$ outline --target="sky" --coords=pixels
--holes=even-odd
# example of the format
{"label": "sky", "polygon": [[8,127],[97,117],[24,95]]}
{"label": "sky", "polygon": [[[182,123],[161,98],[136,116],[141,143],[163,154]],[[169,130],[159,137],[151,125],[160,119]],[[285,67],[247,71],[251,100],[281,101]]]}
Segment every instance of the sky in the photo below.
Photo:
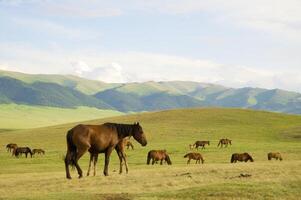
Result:
{"label": "sky", "polygon": [[36,74],[72,74],[86,78],[108,82],[132,82],[177,80],[206,82],[220,84],[230,87],[250,87],[277,88],[301,92],[301,0],[161,0],[109,0],[0,0],[0,69]]}

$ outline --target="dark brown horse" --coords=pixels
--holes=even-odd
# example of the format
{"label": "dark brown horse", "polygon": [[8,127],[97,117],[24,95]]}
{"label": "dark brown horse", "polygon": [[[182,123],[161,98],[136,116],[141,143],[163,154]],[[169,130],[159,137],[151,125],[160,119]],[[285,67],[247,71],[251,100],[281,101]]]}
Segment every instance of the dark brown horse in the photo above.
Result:
{"label": "dark brown horse", "polygon": [[[121,174],[123,170],[123,164],[125,165],[126,169],[126,173],[128,173],[128,166],[125,151],[125,147],[128,139],[125,138],[117,144],[115,148],[116,151],[120,161],[120,169],[119,173]],[[90,171],[92,163],[93,161],[94,175],[95,177],[96,173],[96,166],[98,158],[98,153],[90,153],[90,158],[88,170],[87,175],[88,176],[90,175]],[[123,162],[124,160],[124,164]]]}
{"label": "dark brown horse", "polygon": [[7,152],[13,152],[15,148],[16,149],[18,147],[17,144],[13,143],[10,143],[6,145]]}
{"label": "dark brown horse", "polygon": [[189,164],[191,159],[196,160],[196,164],[199,163],[200,165],[201,160],[203,165],[204,161],[204,160],[201,154],[199,153],[189,153],[185,155],[184,158],[185,158],[189,157],[188,158],[187,164]]}
{"label": "dark brown horse", "polygon": [[250,160],[252,162],[254,162],[253,158],[247,153],[243,153],[239,154],[240,153],[234,153],[233,155],[232,153],[231,159],[231,163],[236,163],[238,161],[242,162],[246,162]]}
{"label": "dark brown horse", "polygon": [[232,145],[232,142],[231,144],[232,140],[226,139],[220,139],[219,143],[218,144],[218,148],[220,145],[221,149],[223,146],[228,147],[228,144]]}
{"label": "dark brown horse", "polygon": [[19,155],[25,154],[27,159],[28,155],[29,154],[30,154],[31,158],[33,154],[30,148],[28,147],[18,147],[13,151],[15,152],[13,152],[16,157],[19,157]]}
{"label": "dark brown horse", "polygon": [[163,163],[163,161],[166,161],[168,165],[171,165],[172,163],[169,156],[166,151],[167,150],[152,150],[148,152],[147,160],[147,164],[149,165],[151,160],[152,160],[152,165],[153,165],[159,161],[160,161],[161,166]]}
{"label": "dark brown horse", "polygon": [[[105,158],[104,175],[108,177],[108,167],[111,153],[116,147],[125,137],[132,136],[143,146],[147,146],[147,141],[144,133],[142,128],[139,123],[131,124],[106,123],[101,125],[78,125],[68,131],[66,138],[67,140],[67,151],[65,159],[66,178],[71,179],[69,168],[69,165],[74,165],[76,168],[80,179],[82,176],[82,171],[77,161],[88,151],[92,154],[105,153]],[[117,152],[121,151],[118,147]]]}
{"label": "dark brown horse", "polygon": [[205,149],[205,145],[210,145],[210,141],[196,141],[193,146],[193,148],[194,146],[197,150],[201,145],[202,149]]}
{"label": "dark brown horse", "polygon": [[34,156],[36,154],[41,155],[45,155],[45,151],[42,149],[33,149],[32,152]]}
{"label": "dark brown horse", "polygon": [[274,159],[282,161],[283,160],[281,154],[278,152],[271,152],[269,153],[268,154],[268,160],[272,160],[273,157]]}

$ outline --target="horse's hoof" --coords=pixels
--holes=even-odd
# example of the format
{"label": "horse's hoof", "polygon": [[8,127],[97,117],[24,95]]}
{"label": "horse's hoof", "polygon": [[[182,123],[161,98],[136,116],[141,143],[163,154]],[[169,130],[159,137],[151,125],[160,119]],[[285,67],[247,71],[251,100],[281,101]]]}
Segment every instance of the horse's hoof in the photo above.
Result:
{"label": "horse's hoof", "polygon": [[65,177],[70,180],[73,179],[69,176]]}
{"label": "horse's hoof", "polygon": [[82,174],[81,176],[80,174],[78,178],[80,179],[83,178]]}

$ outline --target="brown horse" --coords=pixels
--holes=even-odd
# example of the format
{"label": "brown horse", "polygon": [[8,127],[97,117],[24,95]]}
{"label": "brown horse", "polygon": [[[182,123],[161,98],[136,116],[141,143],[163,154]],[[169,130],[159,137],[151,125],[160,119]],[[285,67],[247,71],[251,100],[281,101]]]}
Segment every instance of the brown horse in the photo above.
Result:
{"label": "brown horse", "polygon": [[33,149],[32,152],[33,155],[37,154],[40,155],[45,155],[45,151],[42,149]]}
{"label": "brown horse", "polygon": [[221,149],[223,146],[228,147],[228,144],[232,145],[231,141],[232,143],[232,140],[226,139],[220,139],[219,143],[218,144],[218,148],[220,146]]}
{"label": "brown horse", "polygon": [[13,152],[15,148],[16,149],[18,147],[17,144],[13,143],[10,143],[6,145],[7,152]]}
{"label": "brown horse", "polygon": [[205,149],[205,145],[210,145],[210,141],[196,141],[193,146],[193,148],[194,146],[197,150],[201,145],[202,149]]}
{"label": "brown horse", "polygon": [[[128,166],[126,158],[125,150],[125,146],[127,141],[127,139],[125,138],[117,144],[115,148],[116,151],[120,161],[120,169],[119,173],[121,174],[123,169],[123,164],[125,165],[126,169],[126,173],[128,173]],[[98,153],[90,153],[90,158],[88,170],[87,175],[88,176],[90,175],[90,171],[92,162],[93,162],[94,174],[95,177],[96,173],[96,166],[98,158]],[[123,162],[124,160],[124,164]]]}
{"label": "brown horse", "polygon": [[[65,159],[66,178],[71,179],[69,168],[69,165],[74,165],[76,168],[80,179],[82,176],[82,171],[77,161],[88,151],[92,154],[105,153],[105,158],[104,175],[108,177],[108,167],[111,153],[116,147],[125,137],[132,136],[143,146],[147,146],[147,141],[144,133],[142,128],[139,123],[129,124],[106,123],[101,125],[78,125],[68,131],[66,138],[67,140],[67,151]],[[118,147],[117,152],[121,151]]]}
{"label": "brown horse", "polygon": [[199,163],[200,165],[201,160],[203,165],[204,161],[204,160],[201,154],[199,153],[189,153],[185,155],[184,158],[185,158],[189,157],[188,158],[187,164],[189,164],[191,159],[196,160],[196,164]]}
{"label": "brown horse", "polygon": [[167,150],[152,150],[148,152],[147,160],[147,164],[149,165],[151,160],[152,160],[152,165],[153,165],[159,161],[160,161],[161,166],[163,163],[163,161],[166,161],[168,165],[172,165],[172,163],[169,156],[166,151]]}
{"label": "brown horse", "polygon": [[27,159],[29,153],[31,155],[31,158],[33,154],[30,148],[28,147],[18,147],[13,151],[15,152],[13,152],[16,157],[19,157],[19,155],[25,154]]}
{"label": "brown horse", "polygon": [[272,153],[274,152],[270,152],[269,154],[268,152],[268,160],[271,160],[273,158],[277,160],[283,161],[281,160],[283,160],[281,154],[278,152]]}
{"label": "brown horse", "polygon": [[232,153],[231,159],[231,163],[236,163],[238,161],[242,162],[246,162],[250,160],[252,162],[254,162],[253,158],[247,153],[243,153],[239,154],[240,153],[234,153],[233,155]]}

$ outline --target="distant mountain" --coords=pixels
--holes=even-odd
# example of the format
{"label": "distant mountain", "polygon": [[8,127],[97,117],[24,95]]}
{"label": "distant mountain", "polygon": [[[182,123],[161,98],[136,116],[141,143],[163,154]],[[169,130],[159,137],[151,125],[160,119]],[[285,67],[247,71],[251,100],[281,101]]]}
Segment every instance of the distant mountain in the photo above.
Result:
{"label": "distant mountain", "polygon": [[8,77],[0,77],[0,103],[11,103],[33,105],[38,105],[60,107],[69,108],[81,106],[87,106],[105,109],[112,109],[111,106],[96,98],[92,96],[86,95],[76,90],[53,83],[39,82],[35,82],[31,84],[25,83],[19,80]]}
{"label": "distant mountain", "polygon": [[147,111],[191,107],[226,107],[247,108],[289,113],[301,114],[301,94],[277,89],[271,90],[259,88],[241,88],[237,89],[224,87],[219,85],[185,81],[151,82],[135,83],[107,83],[88,80],[74,76],[66,75],[32,75],[14,72],[0,71],[0,103],[11,103],[37,105],[43,105],[59,107],[66,107],[87,106],[105,109],[113,109],[124,112],[132,112]]}

